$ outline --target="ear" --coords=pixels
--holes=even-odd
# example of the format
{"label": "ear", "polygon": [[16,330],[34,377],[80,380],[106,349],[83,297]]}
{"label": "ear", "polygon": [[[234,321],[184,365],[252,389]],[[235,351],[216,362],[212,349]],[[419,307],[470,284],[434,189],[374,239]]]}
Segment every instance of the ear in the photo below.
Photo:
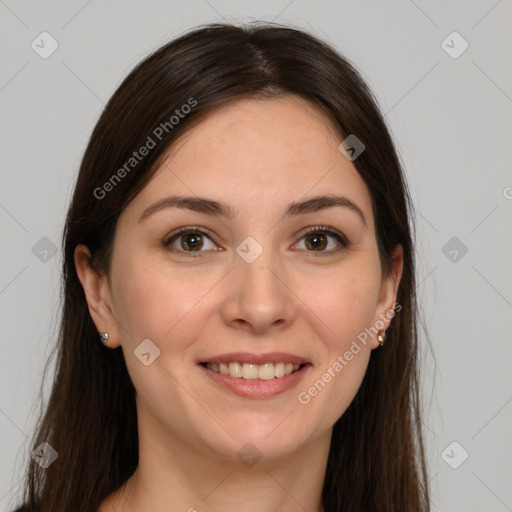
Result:
{"label": "ear", "polygon": [[[382,329],[387,329],[391,323],[395,312],[394,307],[396,301],[397,293],[403,270],[403,245],[397,244],[391,255],[391,270],[389,276],[383,277],[373,325],[379,326],[383,323]],[[376,348],[380,346],[376,336],[372,341],[372,349]]]}
{"label": "ear", "polygon": [[107,332],[109,335],[109,341],[105,344],[114,349],[120,345],[120,339],[116,321],[113,312],[113,308],[110,287],[106,276],[98,273],[93,267],[91,261],[91,255],[89,250],[85,245],[81,244],[76,246],[74,253],[74,258],[77,274],[85,293],[89,311],[92,319],[99,333]]}

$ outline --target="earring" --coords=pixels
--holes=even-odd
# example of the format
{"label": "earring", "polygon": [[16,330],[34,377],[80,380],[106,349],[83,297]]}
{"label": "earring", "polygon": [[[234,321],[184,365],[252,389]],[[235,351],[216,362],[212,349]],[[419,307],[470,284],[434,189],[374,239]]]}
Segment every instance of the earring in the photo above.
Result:
{"label": "earring", "polygon": [[382,347],[386,338],[386,331],[381,329],[380,329],[377,334],[377,338],[379,342],[379,343]]}
{"label": "earring", "polygon": [[105,345],[106,345],[107,341],[109,338],[108,332],[104,332],[99,334],[100,341]]}

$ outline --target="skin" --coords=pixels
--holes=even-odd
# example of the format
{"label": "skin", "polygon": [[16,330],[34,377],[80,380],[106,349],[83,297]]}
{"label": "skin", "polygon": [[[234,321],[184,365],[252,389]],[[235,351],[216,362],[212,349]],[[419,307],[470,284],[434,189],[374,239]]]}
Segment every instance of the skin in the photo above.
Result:
{"label": "skin", "polygon": [[[110,276],[100,275],[91,267],[89,250],[82,244],[75,249],[76,270],[86,293],[90,313],[99,332],[109,332],[108,347],[121,346],[136,393],[139,427],[139,466],[132,479],[102,502],[101,512],[146,510],[158,511],[322,511],[321,496],[332,428],[359,390],[372,350],[381,349],[376,338],[371,336],[355,357],[305,406],[298,401],[297,393],[308,390],[347,349],[362,331],[382,318],[387,329],[391,320],[383,315],[393,310],[404,261],[400,245],[393,255],[393,272],[383,278],[377,249],[370,193],[352,163],[337,149],[340,141],[322,112],[304,100],[290,95],[286,98],[238,100],[217,110],[178,140],[152,179],[121,213],[116,230]],[[304,357],[313,365],[296,387],[269,399],[245,399],[215,385],[196,365],[208,356],[237,351],[259,353],[281,351]],[[185,209],[169,208],[138,221],[146,207],[171,194],[195,195],[229,203],[238,215],[234,220],[219,218]],[[288,203],[323,194],[344,195],[363,210],[367,227],[351,209],[336,207],[279,220]],[[167,236],[184,225],[210,230],[215,237],[204,237],[199,257],[192,257],[181,244],[186,234],[172,244],[177,253],[162,244]],[[352,244],[346,249],[329,234],[322,253],[311,248],[312,235],[304,237],[306,227],[324,225],[343,233]],[[248,264],[235,250],[248,235],[254,238],[264,250],[254,262]],[[147,337],[159,348],[160,356],[147,367],[132,352]],[[263,456],[252,468],[242,464],[236,454],[249,441]]]}

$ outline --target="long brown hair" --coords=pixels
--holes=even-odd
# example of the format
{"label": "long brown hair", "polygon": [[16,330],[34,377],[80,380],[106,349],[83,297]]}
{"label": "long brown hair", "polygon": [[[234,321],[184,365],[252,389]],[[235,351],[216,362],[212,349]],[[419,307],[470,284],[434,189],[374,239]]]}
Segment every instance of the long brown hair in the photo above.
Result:
{"label": "long brown hair", "polygon": [[[356,512],[427,511],[430,507],[428,481],[421,425],[418,353],[418,326],[420,321],[416,300],[414,245],[414,218],[402,166],[374,96],[352,64],[329,45],[304,31],[274,24],[260,23],[240,27],[229,24],[210,24],[192,30],[153,52],[130,72],[108,102],[92,134],[83,158],[63,234],[63,304],[53,385],[48,403],[42,410],[30,452],[46,441],[59,456],[46,470],[30,457],[24,491],[28,510],[42,512],[96,511],[102,501],[129,479],[138,465],[138,437],[135,392],[120,348],[113,350],[101,346],[75,269],[74,250],[79,243],[89,246],[97,271],[109,273],[114,235],[119,214],[152,176],[171,144],[212,110],[232,100],[247,97],[272,97],[295,94],[321,107],[342,138],[354,133],[367,148],[353,163],[369,189],[372,200],[379,254],[385,274],[390,271],[390,256],[397,243],[403,246],[404,267],[396,299],[402,309],[393,319],[384,347],[373,352],[362,384],[352,403],[334,426],[322,496],[325,512],[350,511]],[[134,160],[134,151],[151,146],[145,157]],[[184,114],[177,121],[170,118],[178,110]]]}

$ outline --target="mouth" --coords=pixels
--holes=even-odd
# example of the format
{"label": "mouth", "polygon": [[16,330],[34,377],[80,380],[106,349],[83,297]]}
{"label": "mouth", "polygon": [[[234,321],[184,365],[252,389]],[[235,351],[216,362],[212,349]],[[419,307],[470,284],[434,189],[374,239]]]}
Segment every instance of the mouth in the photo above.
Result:
{"label": "mouth", "polygon": [[201,363],[205,368],[219,374],[229,376],[233,378],[241,378],[247,380],[263,380],[265,381],[282,378],[300,370],[306,364],[295,364],[288,362],[280,362],[274,363],[270,362],[262,364],[242,363],[235,361],[229,362],[214,363],[206,362]]}
{"label": "mouth", "polygon": [[217,388],[244,398],[255,400],[269,399],[296,388],[299,384],[313,369],[313,364],[304,362],[292,362],[281,359],[258,364],[249,362],[242,363],[239,359],[230,357],[223,361],[218,359],[214,361],[205,361],[198,363],[198,367],[209,380],[214,383]]}
{"label": "mouth", "polygon": [[202,370],[203,374],[216,384],[219,388],[245,398],[258,399],[265,399],[273,397],[293,388],[313,369],[313,365],[303,358],[282,352],[280,353],[262,354],[236,353],[210,357],[202,361],[198,361],[198,367]]}

